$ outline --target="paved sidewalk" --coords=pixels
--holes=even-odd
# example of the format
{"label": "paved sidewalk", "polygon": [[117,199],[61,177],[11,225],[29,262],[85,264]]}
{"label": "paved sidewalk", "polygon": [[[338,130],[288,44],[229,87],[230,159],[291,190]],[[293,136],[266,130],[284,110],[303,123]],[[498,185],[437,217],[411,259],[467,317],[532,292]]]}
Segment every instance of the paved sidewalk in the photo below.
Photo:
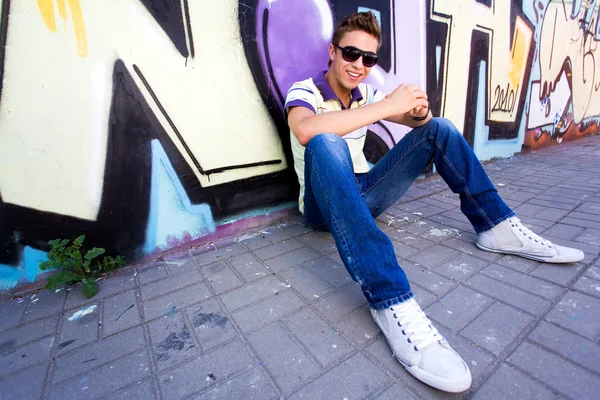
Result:
{"label": "paved sidewalk", "polygon": [[452,396],[430,388],[413,378],[396,362],[369,315],[367,305],[359,289],[344,269],[330,235],[306,228],[299,217],[222,243],[176,255],[142,267],[125,269],[101,283],[99,295],[86,301],[77,290],[29,294],[0,304],[0,399],[81,399],[85,398],[158,399],[273,399],[426,399],[449,398],[497,399],[556,398],[595,399],[600,387],[600,136],[594,136],[505,160],[489,163],[485,167],[505,200],[513,207],[527,225],[557,243],[576,246],[586,253],[585,261],[572,265],[551,265],[479,251],[474,245],[475,234],[458,208],[458,199],[439,178],[413,186],[407,195],[379,220],[379,225],[393,240],[401,264],[407,273],[420,304],[470,366],[475,381],[470,391]]}

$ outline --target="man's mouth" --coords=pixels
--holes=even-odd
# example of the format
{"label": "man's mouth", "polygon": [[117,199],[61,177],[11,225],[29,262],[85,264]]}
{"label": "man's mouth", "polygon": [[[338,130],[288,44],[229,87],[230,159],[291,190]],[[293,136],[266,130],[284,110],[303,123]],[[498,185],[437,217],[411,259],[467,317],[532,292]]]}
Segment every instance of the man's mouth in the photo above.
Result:
{"label": "man's mouth", "polygon": [[346,72],[353,78],[356,79],[360,77],[361,75],[361,74],[349,71]]}

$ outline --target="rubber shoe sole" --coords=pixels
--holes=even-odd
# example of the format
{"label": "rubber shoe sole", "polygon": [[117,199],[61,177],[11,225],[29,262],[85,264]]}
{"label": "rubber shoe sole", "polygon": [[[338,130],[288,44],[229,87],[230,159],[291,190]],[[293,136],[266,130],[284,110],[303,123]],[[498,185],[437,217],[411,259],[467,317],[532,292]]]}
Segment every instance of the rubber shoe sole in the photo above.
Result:
{"label": "rubber shoe sole", "polygon": [[[404,364],[399,358],[394,355],[397,361],[412,375],[417,379],[428,385],[445,392],[454,393],[460,393],[470,389],[472,382],[472,378],[470,373],[466,375],[461,381],[445,379],[431,374],[421,369],[416,366],[410,367]],[[468,369],[465,363],[465,367]]]}
{"label": "rubber shoe sole", "polygon": [[514,251],[500,250],[489,248],[480,244],[479,242],[475,242],[476,246],[481,250],[501,254],[506,254],[513,255],[529,259],[540,262],[549,263],[567,263],[581,261],[585,257],[581,257],[580,259],[569,261],[565,261],[562,259],[555,257],[545,257],[533,255],[521,252]]}

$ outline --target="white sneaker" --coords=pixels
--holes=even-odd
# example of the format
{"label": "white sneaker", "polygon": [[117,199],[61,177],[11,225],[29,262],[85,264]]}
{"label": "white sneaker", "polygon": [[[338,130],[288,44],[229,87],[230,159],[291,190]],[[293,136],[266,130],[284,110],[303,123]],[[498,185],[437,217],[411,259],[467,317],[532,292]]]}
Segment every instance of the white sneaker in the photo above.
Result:
{"label": "white sneaker", "polygon": [[581,261],[584,257],[584,253],[577,249],[556,245],[534,233],[523,225],[518,218],[514,217],[502,222],[491,229],[478,235],[476,246],[481,250],[493,252],[510,254],[520,256],[538,261],[549,263],[565,263]]}
{"label": "white sneaker", "polygon": [[415,300],[411,299],[384,310],[377,310],[371,309],[372,316],[384,335],[395,356],[408,372],[423,382],[443,391],[457,393],[467,390],[471,385],[472,380],[469,368],[459,355],[452,349],[445,339],[432,324]]}

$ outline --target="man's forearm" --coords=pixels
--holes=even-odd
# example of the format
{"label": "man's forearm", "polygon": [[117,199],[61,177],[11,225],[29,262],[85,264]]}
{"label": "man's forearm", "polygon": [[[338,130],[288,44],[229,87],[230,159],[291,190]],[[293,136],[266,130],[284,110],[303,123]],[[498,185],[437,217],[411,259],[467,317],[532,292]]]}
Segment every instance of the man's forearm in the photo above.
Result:
{"label": "man's forearm", "polygon": [[342,136],[368,125],[386,118],[389,114],[389,110],[383,102],[380,102],[352,109],[319,114],[304,119],[295,126],[291,126],[292,131],[302,145],[306,145],[311,138],[320,133],[333,133]]}

